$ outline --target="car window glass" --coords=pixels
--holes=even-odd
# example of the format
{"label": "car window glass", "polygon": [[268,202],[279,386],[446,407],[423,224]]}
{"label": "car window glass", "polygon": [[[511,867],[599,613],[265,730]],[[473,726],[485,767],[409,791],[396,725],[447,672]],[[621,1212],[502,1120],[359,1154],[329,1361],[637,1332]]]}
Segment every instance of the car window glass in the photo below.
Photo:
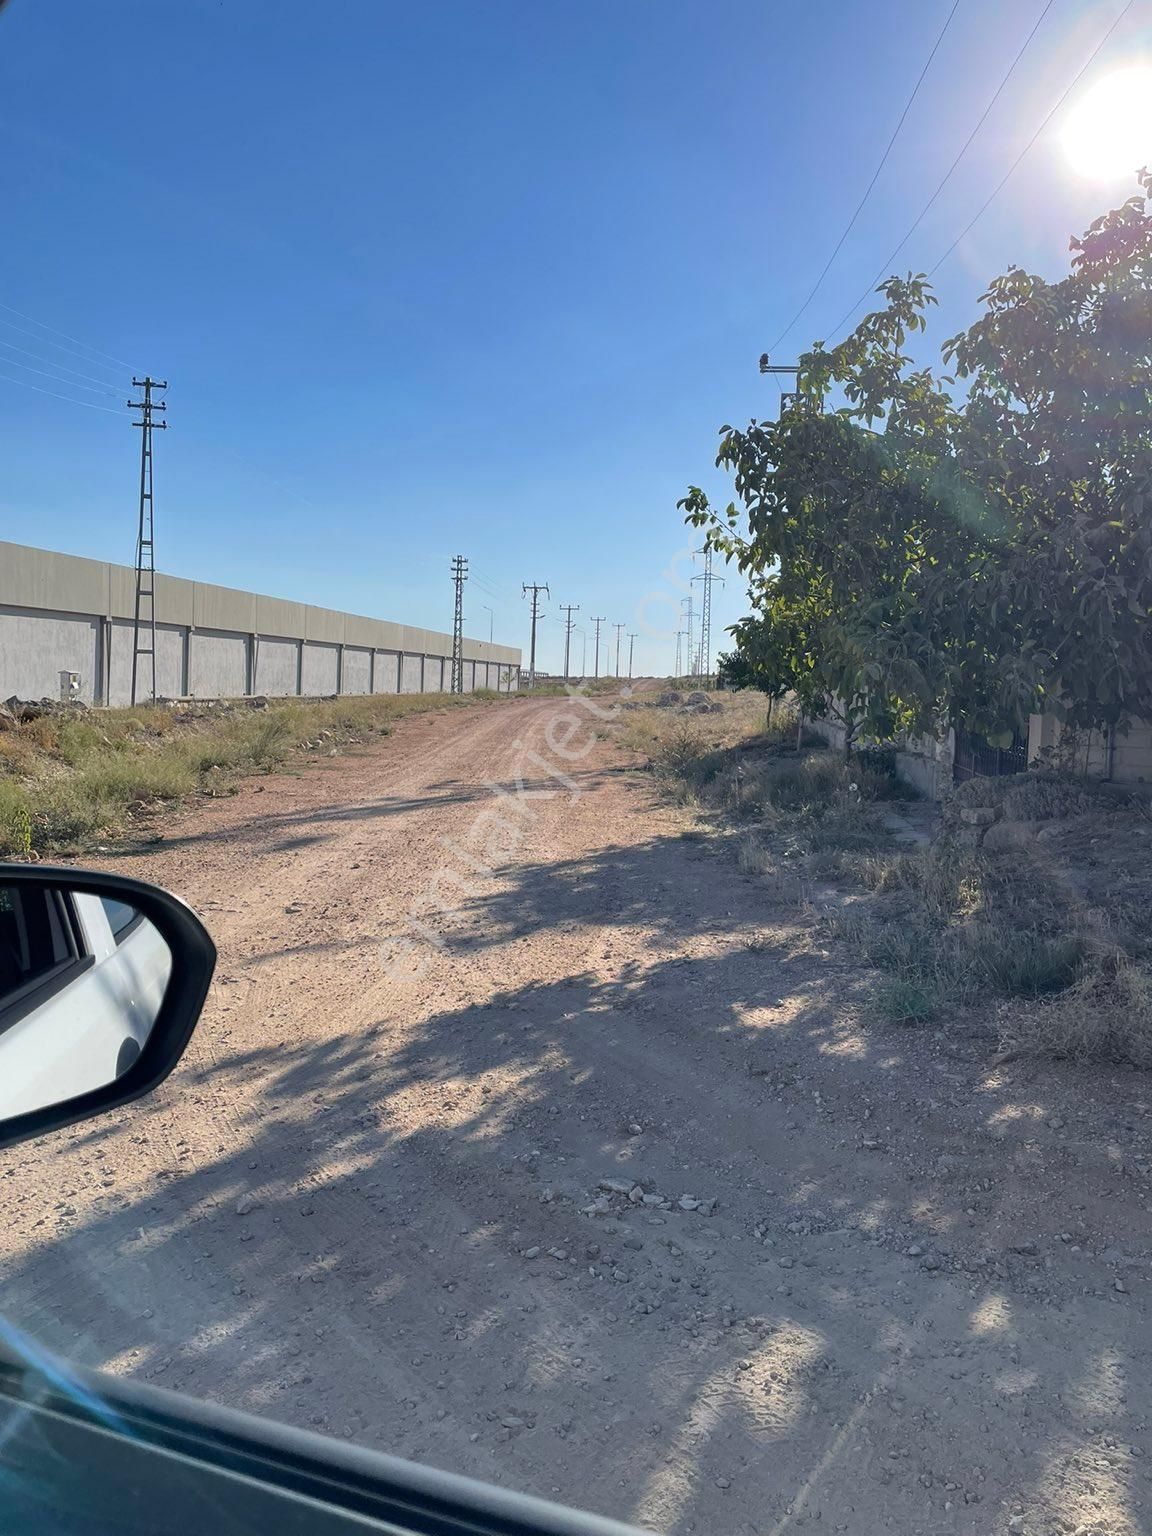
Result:
{"label": "car window glass", "polygon": [[0,1007],[4,1005],[7,995],[45,974],[72,956],[73,948],[59,907],[57,894],[49,888],[21,891],[12,887],[0,886]]}
{"label": "car window glass", "polygon": [[118,939],[137,919],[139,915],[138,910],[130,904],[110,897],[100,897],[113,936]]}

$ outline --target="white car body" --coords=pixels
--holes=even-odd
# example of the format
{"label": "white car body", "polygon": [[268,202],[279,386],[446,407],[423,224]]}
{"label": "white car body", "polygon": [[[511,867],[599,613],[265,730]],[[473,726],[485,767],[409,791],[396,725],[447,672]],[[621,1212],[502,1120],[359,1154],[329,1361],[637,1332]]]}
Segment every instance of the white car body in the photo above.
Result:
{"label": "white car body", "polygon": [[[171,972],[171,956],[167,945],[152,923],[138,914],[120,927],[129,914],[95,895],[74,893],[62,897],[71,906],[76,955],[38,989],[35,983],[10,1000],[0,994],[0,1116],[7,1117],[56,1104],[116,1080],[128,1069],[146,1040],[158,1014]],[[37,990],[44,992],[43,1002],[37,1002]],[[114,932],[110,912],[121,932]]]}

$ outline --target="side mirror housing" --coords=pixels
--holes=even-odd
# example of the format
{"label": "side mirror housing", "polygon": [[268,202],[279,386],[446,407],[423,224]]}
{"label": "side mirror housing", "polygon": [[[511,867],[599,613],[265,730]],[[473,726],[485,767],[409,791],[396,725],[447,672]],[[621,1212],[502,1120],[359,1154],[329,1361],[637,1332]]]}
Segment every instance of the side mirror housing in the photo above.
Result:
{"label": "side mirror housing", "polygon": [[183,902],[158,887],[126,877],[67,867],[0,863],[0,1148],[88,1119],[142,1096],[165,1079],[183,1054],[203,1007],[215,966],[216,948],[202,923]]}

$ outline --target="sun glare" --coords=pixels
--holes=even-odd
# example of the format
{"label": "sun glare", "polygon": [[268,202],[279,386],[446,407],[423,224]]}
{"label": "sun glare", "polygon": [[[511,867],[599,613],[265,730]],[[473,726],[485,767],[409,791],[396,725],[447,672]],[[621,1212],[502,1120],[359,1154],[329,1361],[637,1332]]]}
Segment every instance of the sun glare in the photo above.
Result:
{"label": "sun glare", "polygon": [[1119,180],[1152,163],[1152,68],[1143,65],[1124,68],[1102,78],[1074,104],[1067,116],[1060,136],[1069,164],[1080,174],[1095,180]]}

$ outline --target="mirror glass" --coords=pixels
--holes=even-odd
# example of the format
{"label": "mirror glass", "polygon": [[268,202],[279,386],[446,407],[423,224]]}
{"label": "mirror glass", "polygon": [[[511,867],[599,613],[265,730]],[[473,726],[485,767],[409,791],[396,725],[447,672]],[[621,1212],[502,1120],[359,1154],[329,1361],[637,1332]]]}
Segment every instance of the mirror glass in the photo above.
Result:
{"label": "mirror glass", "polygon": [[130,904],[109,896],[0,876],[0,1115],[2,1119],[55,1105],[118,1080],[133,1066],[155,1022],[172,972],[171,949],[153,924]]}

